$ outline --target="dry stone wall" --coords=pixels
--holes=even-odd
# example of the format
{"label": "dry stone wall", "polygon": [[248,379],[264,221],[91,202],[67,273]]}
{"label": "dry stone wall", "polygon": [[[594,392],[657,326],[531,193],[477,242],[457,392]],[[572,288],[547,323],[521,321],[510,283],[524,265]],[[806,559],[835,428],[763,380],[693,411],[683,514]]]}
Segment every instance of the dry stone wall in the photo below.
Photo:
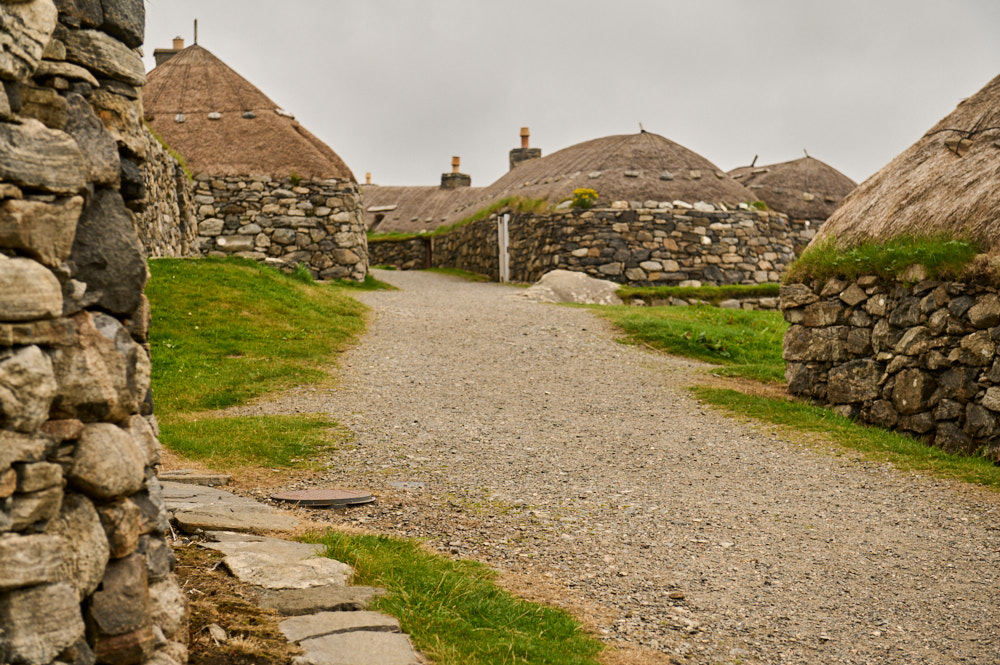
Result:
{"label": "dry stone wall", "polygon": [[[700,209],[650,201],[641,204],[615,203],[613,208],[559,211],[542,214],[513,214],[509,224],[511,278],[516,281],[533,282],[554,268],[583,272],[598,278],[636,285],[666,285],[697,282],[710,285],[776,283],[795,256],[795,249],[808,227],[792,226],[784,215],[768,211]],[[497,214],[489,218],[456,229],[445,234],[427,238],[431,265],[458,267],[499,278]],[[417,265],[421,248],[411,241],[373,241],[372,263],[398,266]]]}
{"label": "dry stone wall", "polygon": [[422,269],[430,266],[430,247],[431,239],[428,235],[401,240],[388,240],[375,238],[368,238],[369,263],[373,266],[391,266],[401,270]]}
{"label": "dry stone wall", "polygon": [[945,450],[985,455],[1000,463],[1000,360],[995,356],[1000,338],[1000,298],[995,287],[978,284],[924,280],[911,285],[866,276],[850,282],[834,279],[821,283],[783,285],[780,306],[790,326],[785,336],[783,354],[787,363],[786,376],[791,393],[827,403],[846,416],[920,436]]}
{"label": "dry stone wall", "polygon": [[142,0],[0,0],[0,465],[0,662],[20,664],[72,663],[82,665],[180,664],[186,661],[186,605],[172,571],[174,559],[164,537],[169,527],[156,472],[160,451],[150,400],[149,304],[142,292],[148,272],[130,212],[142,212],[147,197],[139,185],[148,148],[142,138],[140,88],[144,79],[142,61],[133,49],[142,43],[144,12]]}
{"label": "dry stone wall", "polygon": [[145,134],[147,145],[147,157],[142,170],[142,185],[144,189],[145,209],[132,215],[140,242],[149,258],[172,257],[185,257],[197,255],[199,245],[197,233],[198,227],[193,200],[193,184],[186,174],[182,166],[154,136],[146,130]]}
{"label": "dry stone wall", "polygon": [[289,270],[303,263],[317,278],[365,280],[368,268],[368,251],[358,186],[353,182],[341,180],[303,180],[292,183],[289,179],[277,180],[265,176],[216,178],[200,174],[196,179],[194,198],[198,218],[199,252],[211,256],[237,256],[272,263]]}

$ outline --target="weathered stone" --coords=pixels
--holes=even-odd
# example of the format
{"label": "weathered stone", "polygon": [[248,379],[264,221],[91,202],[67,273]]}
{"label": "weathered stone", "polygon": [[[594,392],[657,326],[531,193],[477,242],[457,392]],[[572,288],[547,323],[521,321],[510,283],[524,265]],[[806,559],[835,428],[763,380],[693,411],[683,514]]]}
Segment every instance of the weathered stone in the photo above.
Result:
{"label": "weathered stone", "polygon": [[7,471],[15,462],[31,462],[43,460],[47,451],[48,441],[44,438],[0,429],[0,472]]}
{"label": "weathered stone", "polygon": [[1000,412],[1000,387],[993,386],[987,389],[987,390],[981,402],[983,406],[993,411]]}
{"label": "weathered stone", "polygon": [[356,665],[360,663],[379,663],[379,665],[419,665],[422,661],[414,651],[407,636],[399,633],[358,631],[329,635],[303,641],[301,645],[305,651],[305,658],[315,665]]}
{"label": "weathered stone", "polygon": [[86,185],[85,158],[74,140],[66,133],[50,129],[36,119],[26,119],[20,124],[0,123],[0,179],[24,188],[39,189],[58,194],[74,195],[82,191]]}
{"label": "weathered stone", "polygon": [[837,295],[847,287],[847,282],[837,278],[829,278],[824,284],[820,291],[819,295],[824,298]]}
{"label": "weathered stone", "polygon": [[328,585],[345,585],[353,574],[351,567],[338,561],[320,556],[320,550],[314,545],[258,536],[214,531],[211,535],[219,542],[207,542],[202,545],[225,553],[224,563],[233,574],[245,582],[269,589],[305,588]]}
{"label": "weathered stone", "polygon": [[141,86],[145,84],[146,78],[141,58],[129,48],[109,35],[97,30],[71,30],[65,32],[66,56],[67,60],[83,66],[94,72],[134,86]]}
{"label": "weathered stone", "polygon": [[270,589],[262,591],[258,601],[261,607],[274,610],[282,615],[297,616],[322,611],[356,611],[365,610],[372,599],[385,594],[385,590],[377,587],[359,586],[322,586],[302,589]]}
{"label": "weathered stone", "polygon": [[70,258],[77,266],[76,279],[86,283],[89,291],[101,293],[97,304],[115,314],[131,314],[138,306],[147,275],[143,250],[138,241],[128,212],[120,195],[113,190],[97,189],[84,210],[79,222]]}
{"label": "weathered stone", "polygon": [[953,400],[947,399],[941,399],[934,412],[934,416],[936,420],[954,420],[963,415],[965,410],[963,404]]}
{"label": "weathered stone", "polygon": [[57,21],[57,10],[51,0],[34,0],[13,3],[7,2],[0,5],[0,78],[13,81],[21,80],[30,76],[41,60],[44,48],[55,28]]}
{"label": "weathered stone", "polygon": [[948,306],[948,310],[955,318],[962,318],[975,303],[975,299],[970,296],[959,296],[951,300]]}
{"label": "weathered stone", "polygon": [[101,0],[104,19],[103,30],[124,42],[128,47],[135,48],[141,46],[144,38],[145,17],[144,4],[142,0]]}
{"label": "weathered stone", "polygon": [[9,497],[15,492],[17,485],[17,473],[12,467],[4,471],[0,472],[0,499],[5,499]]}
{"label": "weathered stone", "polygon": [[156,582],[165,578],[173,569],[176,562],[176,558],[171,548],[162,539],[149,536],[143,536],[142,539],[148,540],[145,553],[147,564],[147,574],[150,582]]}
{"label": "weathered stone", "polygon": [[936,388],[936,382],[930,374],[918,369],[907,369],[897,375],[892,395],[892,401],[898,412],[903,415],[911,415],[928,409],[934,405],[929,404],[929,399]]}
{"label": "weathered stone", "polygon": [[844,309],[840,304],[830,301],[821,301],[809,305],[804,308],[804,314],[803,325],[810,327],[822,327],[831,326],[837,324],[842,316]]}
{"label": "weathered stone", "polygon": [[990,328],[1000,324],[1000,297],[992,293],[983,296],[977,299],[976,304],[969,308],[967,312],[970,322],[975,328],[979,329]]}
{"label": "weathered stone", "polygon": [[73,440],[79,437],[83,430],[84,425],[81,421],[74,419],[64,419],[60,420],[49,420],[40,427],[41,432],[51,437],[56,441],[61,443],[68,440]]}
{"label": "weathered stone", "polygon": [[969,452],[973,447],[971,438],[956,424],[948,421],[938,423],[934,438],[934,444],[943,449],[950,452]]}
{"label": "weathered stone", "polygon": [[880,387],[879,383],[885,370],[884,365],[871,359],[857,359],[838,365],[830,370],[828,378],[827,398],[829,402],[834,404],[863,402],[877,399],[880,393]]}
{"label": "weathered stone", "polygon": [[969,403],[966,407],[966,418],[964,431],[972,437],[979,439],[986,439],[994,436],[997,432],[997,418],[990,410],[974,403]]}
{"label": "weathered stone", "polygon": [[66,130],[76,141],[83,152],[88,168],[88,179],[99,185],[117,188],[120,178],[120,162],[118,150],[114,139],[94,112],[90,104],[80,94],[72,93],[67,96],[68,114]]}
{"label": "weathered stone", "polygon": [[[43,60],[39,65],[35,72],[34,76],[36,80],[42,80],[54,77],[59,77],[71,80],[76,80],[83,81],[91,85],[95,88],[99,86],[98,80],[86,69],[80,66],[67,62],[47,60]],[[56,43],[62,44],[56,40],[52,40],[49,44]]]}
{"label": "weathered stone", "polygon": [[0,594],[0,630],[3,637],[5,662],[30,665],[50,663],[65,649],[84,636],[84,624],[81,616],[79,602],[73,589],[66,583],[33,586]]}
{"label": "weathered stone", "polygon": [[245,236],[231,235],[229,236],[218,236],[216,239],[217,246],[227,252],[240,252],[253,250],[254,246],[254,238],[250,236]]}
{"label": "weathered stone", "polygon": [[61,314],[63,305],[62,290],[58,280],[50,271],[40,264],[30,259],[20,258],[8,258],[0,253],[0,320],[9,321],[24,321],[53,318]]}
{"label": "weathered stone", "polygon": [[0,354],[0,426],[24,432],[31,432],[39,428],[48,418],[49,410],[58,389],[55,379],[51,360],[36,346],[28,346],[6,357]]}
{"label": "weathered stone", "polygon": [[953,399],[963,403],[971,401],[976,395],[979,389],[978,384],[978,372],[972,368],[956,367],[945,372],[937,379],[940,392],[943,397]]}
{"label": "weathered stone", "polygon": [[896,344],[894,348],[894,353],[909,355],[919,355],[926,352],[930,335],[929,330],[923,326],[915,326],[908,329]]}
{"label": "weathered stone", "polygon": [[110,423],[96,423],[87,426],[81,435],[75,452],[73,466],[68,475],[71,484],[93,497],[105,500],[113,500],[136,492],[142,487],[144,479],[145,455],[127,432]]}
{"label": "weathered stone", "polygon": [[58,657],[58,662],[67,665],[96,665],[96,658],[85,638],[81,638],[62,652]]}
{"label": "weathered stone", "polygon": [[187,622],[187,603],[176,578],[171,574],[163,579],[149,586],[149,594],[151,605],[151,617],[153,624],[161,629],[165,637],[170,639],[178,635]]}
{"label": "weathered stone", "polygon": [[45,462],[26,462],[24,463],[16,463],[14,467],[17,475],[17,491],[25,493],[35,492],[55,487],[61,487],[63,483],[63,474],[61,465]]}
{"label": "weathered stone", "polygon": [[140,297],[139,305],[129,318],[125,320],[124,325],[131,338],[137,342],[144,342],[148,341],[149,328],[151,321],[151,311],[149,301],[144,293]]}
{"label": "weathered stone", "polygon": [[839,294],[839,299],[849,306],[854,307],[868,299],[868,296],[862,288],[855,283],[853,283]]}
{"label": "weathered stone", "polygon": [[882,399],[874,402],[871,406],[869,418],[872,423],[883,427],[890,428],[894,427],[899,421],[899,414],[895,409],[891,401]]}
{"label": "weathered stone", "polygon": [[846,347],[848,353],[855,356],[868,355],[872,352],[871,337],[871,331],[866,328],[852,328],[848,334],[847,338]]}
{"label": "weathered stone", "polygon": [[390,632],[400,633],[400,625],[398,620],[383,613],[363,610],[350,612],[320,612],[313,614],[297,616],[280,621],[279,628],[289,642],[298,642],[326,635],[357,631]]}
{"label": "weathered stone", "polygon": [[952,350],[949,355],[950,362],[976,367],[981,367],[991,365],[996,351],[996,346],[990,337],[989,331],[983,330],[963,337],[958,348]]}
{"label": "weathered stone", "polygon": [[125,427],[140,449],[144,451],[146,464],[148,466],[154,466],[159,464],[161,460],[162,447],[149,423],[145,417],[138,415],[134,415],[129,417]]}
{"label": "weathered stone", "polygon": [[232,531],[271,530],[284,530],[296,528],[300,523],[297,519],[270,506],[214,488],[177,483],[163,482],[162,486],[164,499],[180,528],[188,533],[222,529]]}
{"label": "weathered stone", "polygon": [[48,535],[25,535],[5,534],[0,537],[0,591],[59,581],[59,572],[68,554],[68,542],[60,537]]}
{"label": "weathered stone", "polygon": [[60,509],[63,494],[60,488],[56,487],[45,490],[28,493],[18,493],[13,495],[11,506],[8,513],[11,523],[11,529],[16,531],[24,529],[38,522],[46,522],[57,515]]}
{"label": "weathered stone", "polygon": [[60,537],[67,542],[72,544],[67,556],[62,559],[58,579],[72,585],[80,601],[90,595],[99,585],[109,558],[109,546],[96,510],[91,502],[80,494],[69,492],[64,497],[59,515],[49,521],[45,530],[46,534]]}
{"label": "weathered stone", "polygon": [[77,222],[83,208],[84,198],[78,196],[59,199],[51,203],[41,201],[9,199],[0,202],[0,247],[23,250],[49,267],[58,268],[62,262],[69,257]]}
{"label": "weathered stone", "polygon": [[814,293],[812,289],[803,284],[788,284],[780,286],[780,309],[784,310],[809,305],[818,301],[820,297]]}
{"label": "weathered stone", "polygon": [[888,306],[888,298],[883,294],[875,294],[866,301],[863,306],[864,310],[871,316],[878,318],[885,316]]}
{"label": "weathered stone", "polygon": [[927,327],[933,336],[938,336],[946,329],[950,316],[950,315],[947,309],[939,309],[931,314],[927,323]]}
{"label": "weathered stone", "polygon": [[109,544],[109,554],[112,559],[118,559],[130,555],[137,550],[142,529],[142,517],[140,508],[127,498],[119,501],[103,505],[97,510]]}
{"label": "weathered stone", "polygon": [[151,616],[151,606],[144,556],[137,554],[125,558],[110,561],[99,590],[93,594],[87,614],[88,623],[93,628],[87,632],[93,636],[97,661],[109,665],[129,665],[141,662],[153,654],[154,640]]}
{"label": "weathered stone", "polygon": [[917,325],[923,321],[925,317],[920,307],[920,299],[913,297],[907,297],[900,301],[889,316],[889,321],[890,325],[901,328],[905,328]]}
{"label": "weathered stone", "polygon": [[93,91],[88,99],[96,114],[119,147],[123,148],[130,154],[140,159],[145,159],[148,149],[148,143],[143,130],[141,101],[116,94],[102,88]]}
{"label": "weathered stone", "polygon": [[100,0],[54,0],[59,10],[60,20],[74,27],[99,28],[103,22],[103,12]]}
{"label": "weathered stone", "polygon": [[936,422],[932,412],[926,411],[920,413],[901,417],[896,425],[901,429],[914,432],[918,434],[925,434],[934,429]]}
{"label": "weathered stone", "polygon": [[[352,265],[361,261],[360,257],[353,251],[349,249],[336,249],[333,253],[334,261],[342,265]],[[621,274],[621,266],[618,264],[611,264],[614,265],[618,265],[618,272],[606,273],[604,274]]]}
{"label": "weathered stone", "polygon": [[832,326],[824,328],[810,328],[798,325],[794,325],[787,330],[783,343],[783,358],[787,361],[810,362],[839,362],[845,359],[845,344],[847,335],[849,331],[846,326]]}
{"label": "weathered stone", "polygon": [[20,114],[22,118],[34,118],[50,129],[64,130],[67,119],[67,104],[65,99],[54,89],[46,87],[38,87],[25,84],[21,86],[21,107]]}

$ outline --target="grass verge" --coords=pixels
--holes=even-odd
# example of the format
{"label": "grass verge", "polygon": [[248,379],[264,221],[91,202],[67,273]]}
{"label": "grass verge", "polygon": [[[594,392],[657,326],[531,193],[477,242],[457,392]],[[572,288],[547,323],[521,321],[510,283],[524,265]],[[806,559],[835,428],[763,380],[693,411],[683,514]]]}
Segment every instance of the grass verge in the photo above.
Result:
{"label": "grass verge", "polygon": [[623,330],[629,342],[644,345],[673,354],[721,365],[714,373],[725,376],[733,376],[775,383],[784,381],[785,363],[781,356],[783,336],[787,326],[780,313],[767,311],[726,310],[707,306],[650,308],[593,306],[595,311]]}
{"label": "grass verge", "polygon": [[780,284],[758,284],[756,285],[736,285],[692,287],[664,286],[639,287],[631,286],[625,286],[618,289],[617,294],[623,300],[629,300],[639,298],[649,302],[655,299],[677,298],[684,299],[696,299],[715,304],[727,299],[745,297],[778,297],[780,292]]}
{"label": "grass verge", "polygon": [[374,607],[399,619],[403,631],[409,634],[417,647],[438,665],[498,665],[510,663],[530,663],[540,665],[595,665],[603,645],[583,631],[578,623],[564,611],[519,599],[494,584],[494,573],[478,562],[453,560],[424,550],[415,541],[368,535],[352,535],[331,531],[312,540],[326,546],[326,555],[351,565],[356,569],[355,583],[385,587],[390,593],[372,603]]}
{"label": "grass verge", "polygon": [[1000,490],[1000,467],[984,457],[954,454],[926,444],[917,439],[877,427],[862,425],[836,414],[832,410],[807,403],[751,396],[738,391],[704,386],[694,386],[689,389],[701,400],[742,416],[821,435],[847,448],[858,451],[870,460],[890,462],[899,469],[926,472],[938,477],[956,479]]}
{"label": "grass verge", "polygon": [[473,282],[487,282],[491,281],[489,276],[484,275],[456,268],[446,267],[434,267],[425,269],[428,272],[458,277]]}

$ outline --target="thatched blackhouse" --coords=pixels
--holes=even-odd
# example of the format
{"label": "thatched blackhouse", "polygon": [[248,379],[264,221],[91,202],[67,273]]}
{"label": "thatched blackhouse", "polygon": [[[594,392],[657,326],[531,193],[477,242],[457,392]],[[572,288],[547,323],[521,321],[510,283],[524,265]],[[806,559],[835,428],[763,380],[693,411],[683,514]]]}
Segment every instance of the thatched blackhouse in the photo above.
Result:
{"label": "thatched blackhouse", "polygon": [[799,159],[770,165],[740,167],[729,172],[732,177],[752,192],[771,209],[784,213],[792,220],[808,221],[821,224],[834,212],[842,200],[857,186],[855,182],[829,165],[808,155]]}
{"label": "thatched blackhouse", "polygon": [[1000,246],[1000,225],[996,224],[1000,201],[1000,76],[965,101],[895,159],[851,192],[821,229],[808,250],[844,251],[863,243],[901,242],[904,238],[933,238],[936,249],[949,239],[975,242],[984,254],[963,271],[936,278],[917,263],[896,275],[876,272],[858,277],[845,275],[819,278],[803,269],[794,282],[784,285],[781,305],[791,326],[785,336],[784,351],[790,392],[829,403],[848,416],[922,436],[945,449],[985,454],[1000,463],[1000,361],[997,356],[1000,333],[1000,293],[987,271]]}
{"label": "thatched blackhouse", "polygon": [[364,279],[367,272],[367,249],[358,186],[350,169],[332,149],[303,127],[290,114],[209,51],[198,45],[157,53],[158,66],[150,72],[144,94],[146,123],[170,148],[180,154],[195,177],[201,252],[216,255],[236,255],[274,262],[289,270],[302,263],[319,277]]}

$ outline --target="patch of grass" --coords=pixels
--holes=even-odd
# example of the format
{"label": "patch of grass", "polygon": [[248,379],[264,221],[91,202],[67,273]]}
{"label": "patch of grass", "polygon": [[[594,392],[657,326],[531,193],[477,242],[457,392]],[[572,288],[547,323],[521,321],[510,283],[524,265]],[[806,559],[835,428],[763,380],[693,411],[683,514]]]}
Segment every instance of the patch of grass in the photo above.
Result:
{"label": "patch of grass", "polygon": [[903,236],[886,242],[868,242],[852,248],[838,248],[834,237],[808,249],[790,266],[784,278],[785,283],[800,282],[812,279],[826,280],[830,278],[853,279],[865,275],[876,275],[885,279],[894,279],[910,266],[916,264],[924,266],[930,278],[959,278],[980,251],[975,243],[943,236],[921,237]]}
{"label": "patch of grass", "polygon": [[889,462],[900,469],[926,472],[938,477],[956,479],[1000,490],[1000,468],[985,457],[954,454],[926,444],[917,439],[876,427],[862,425],[838,415],[829,409],[805,403],[752,396],[734,390],[695,386],[690,389],[701,400],[746,417],[821,435],[847,448],[861,452],[867,459]]}
{"label": "patch of grass", "polygon": [[689,287],[667,286],[650,286],[646,287],[624,286],[617,290],[617,294],[624,300],[640,298],[649,303],[654,299],[664,299],[673,298],[702,300],[715,304],[727,299],[745,297],[778,297],[780,292],[780,284],[766,284]]}
{"label": "patch of grass", "polygon": [[393,291],[398,290],[395,286],[377,279],[369,273],[362,282],[348,279],[344,279],[330,280],[327,284],[343,289],[361,291],[375,291],[382,290]]}
{"label": "patch of grass", "polygon": [[310,269],[305,265],[301,263],[298,263],[290,275],[291,278],[299,282],[307,284],[313,284],[315,280]]}
{"label": "patch of grass", "polygon": [[489,276],[484,275],[456,268],[446,267],[434,267],[425,269],[428,272],[458,277],[473,282],[487,282],[491,281]]}
{"label": "patch of grass", "polygon": [[189,459],[199,461],[218,471],[226,471],[247,466],[294,468],[315,468],[315,457],[321,453],[336,448],[338,443],[347,439],[343,431],[337,431],[334,423],[322,416],[268,416],[218,417],[209,416],[196,418],[168,418],[161,422],[161,434],[171,449]]}
{"label": "patch of grass", "polygon": [[365,307],[338,289],[315,284],[304,284],[271,268],[245,259],[158,259],[149,261],[152,277],[146,290],[154,315],[150,338],[153,367],[153,391],[158,415],[226,408],[269,392],[327,378],[324,368],[337,352],[347,347],[363,331]]}
{"label": "patch of grass", "polygon": [[743,377],[768,382],[783,382],[785,365],[782,355],[782,341],[787,325],[780,313],[767,311],[728,310],[705,306],[648,309],[625,306],[592,306],[594,310],[624,331],[628,341],[645,345],[674,354],[724,366],[715,372],[722,375]]}
{"label": "patch of grass", "polygon": [[371,269],[375,269],[393,271],[397,270],[396,266],[393,265],[382,264],[370,266]]}
{"label": "patch of grass", "polygon": [[367,237],[369,243],[374,242],[386,242],[401,241],[424,237],[430,237],[432,233],[428,231],[414,232],[402,232],[394,231],[392,232],[368,232]]}
{"label": "patch of grass", "polygon": [[356,571],[355,583],[382,586],[390,592],[373,602],[374,607],[399,619],[402,630],[410,635],[416,646],[438,665],[497,665],[513,663],[531,663],[535,665],[595,665],[602,645],[583,631],[578,623],[564,611],[521,600],[493,584],[494,573],[478,562],[454,560],[425,551],[417,542],[381,536],[351,535],[330,531],[313,539],[327,547],[326,555],[353,566]]}

